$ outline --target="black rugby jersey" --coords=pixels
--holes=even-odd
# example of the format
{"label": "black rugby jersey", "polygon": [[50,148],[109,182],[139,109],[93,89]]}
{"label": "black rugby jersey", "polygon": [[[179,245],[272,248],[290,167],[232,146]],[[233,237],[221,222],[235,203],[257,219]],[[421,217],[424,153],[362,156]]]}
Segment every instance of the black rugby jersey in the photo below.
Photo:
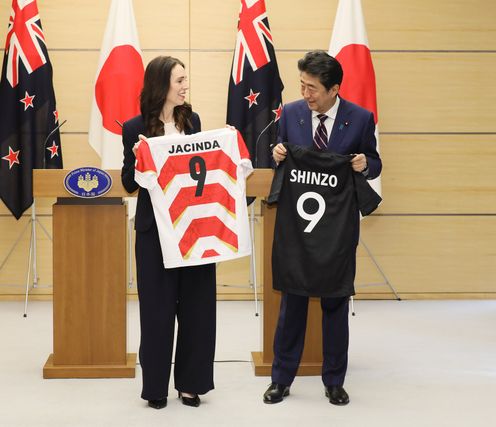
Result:
{"label": "black rugby jersey", "polygon": [[374,211],[382,199],[370,186],[362,174],[354,172],[350,163],[351,156],[311,150],[298,146],[286,144],[287,157],[277,170],[272,185],[268,203],[278,203],[272,253],[273,289],[299,295],[325,297],[338,297],[354,295],[354,284],[356,260],[356,250],[359,234],[359,211],[364,216]]}

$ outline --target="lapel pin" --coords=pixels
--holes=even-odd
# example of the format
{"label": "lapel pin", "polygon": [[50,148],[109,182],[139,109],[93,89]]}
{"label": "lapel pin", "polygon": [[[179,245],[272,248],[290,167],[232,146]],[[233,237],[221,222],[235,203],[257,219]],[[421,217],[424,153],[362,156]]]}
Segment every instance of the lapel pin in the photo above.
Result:
{"label": "lapel pin", "polygon": [[299,122],[300,125],[303,125],[304,124],[304,120],[302,119],[300,119]]}

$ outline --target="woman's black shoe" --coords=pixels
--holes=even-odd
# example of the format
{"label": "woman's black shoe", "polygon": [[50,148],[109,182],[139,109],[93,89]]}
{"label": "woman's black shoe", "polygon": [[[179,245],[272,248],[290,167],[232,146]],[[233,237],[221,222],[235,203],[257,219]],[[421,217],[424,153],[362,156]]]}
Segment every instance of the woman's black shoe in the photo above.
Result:
{"label": "woman's black shoe", "polygon": [[178,396],[181,400],[184,405],[194,407],[199,407],[201,402],[201,401],[198,395],[196,394],[192,397],[188,397],[184,396],[181,392],[178,392]]}
{"label": "woman's black shoe", "polygon": [[148,402],[148,406],[153,408],[156,409],[161,409],[167,406],[167,398],[162,398],[164,399],[153,400],[149,400]]}

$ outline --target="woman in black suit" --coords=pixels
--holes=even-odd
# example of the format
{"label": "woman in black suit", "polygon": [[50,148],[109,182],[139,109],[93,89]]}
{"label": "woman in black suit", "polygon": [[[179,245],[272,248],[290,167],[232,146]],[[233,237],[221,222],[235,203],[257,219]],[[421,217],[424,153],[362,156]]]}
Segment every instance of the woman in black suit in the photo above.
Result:
{"label": "woman in black suit", "polygon": [[139,356],[143,377],[142,399],[148,400],[149,407],[160,409],[167,405],[168,387],[172,358],[175,323],[176,317],[178,325],[176,348],[174,363],[174,383],[183,404],[196,407],[200,405],[199,395],[213,389],[213,366],[215,347],[216,307],[216,287],[215,264],[178,268],[164,269],[157,227],[148,190],[139,187],[134,178],[135,152],[140,140],[146,137],[174,134],[190,134],[202,131],[199,117],[185,100],[188,84],[184,64],[176,58],[160,56],[151,61],[145,70],[144,85],[140,99],[141,115],[125,122],[123,128],[124,162],[122,170],[122,184],[130,194],[139,188],[135,222],[137,279],[140,313],[141,338]]}

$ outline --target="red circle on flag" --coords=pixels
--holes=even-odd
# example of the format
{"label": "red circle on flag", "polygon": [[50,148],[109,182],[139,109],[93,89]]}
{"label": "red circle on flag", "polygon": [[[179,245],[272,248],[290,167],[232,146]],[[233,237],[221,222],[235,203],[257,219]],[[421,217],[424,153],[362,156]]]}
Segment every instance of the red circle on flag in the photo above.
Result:
{"label": "red circle on flag", "polygon": [[143,85],[144,69],[140,53],[132,46],[128,45],[122,45],[114,48],[110,53],[100,71],[95,86],[95,94],[96,102],[102,116],[103,127],[114,134],[122,135],[122,129],[116,121],[117,120],[121,123],[139,114],[139,96]]}
{"label": "red circle on flag", "polygon": [[375,76],[369,48],[365,45],[351,44],[342,48],[336,57],[342,66],[344,75],[342,84],[339,93],[345,99],[355,103],[374,113],[374,118],[376,125],[378,120],[376,96],[376,87]]}

